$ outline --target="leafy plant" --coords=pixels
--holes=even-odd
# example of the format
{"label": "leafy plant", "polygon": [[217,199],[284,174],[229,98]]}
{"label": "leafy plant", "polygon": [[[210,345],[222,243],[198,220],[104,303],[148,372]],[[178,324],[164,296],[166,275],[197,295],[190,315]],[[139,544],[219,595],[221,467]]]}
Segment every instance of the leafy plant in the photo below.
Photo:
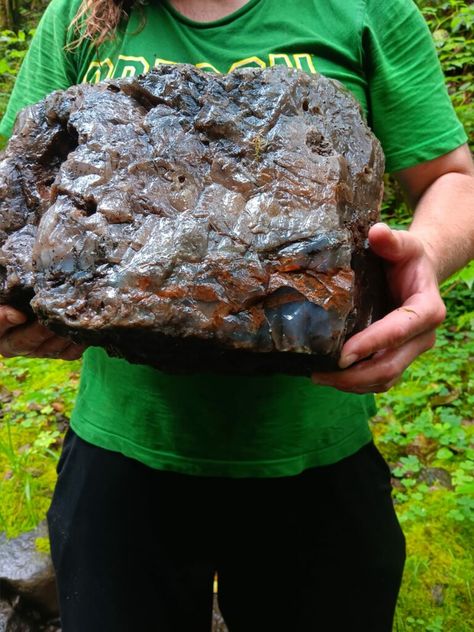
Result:
{"label": "leafy plant", "polygon": [[11,536],[34,527],[44,518],[56,478],[55,469],[62,437],[72,406],[78,379],[78,364],[46,360],[33,360],[26,358],[15,358],[0,361],[1,378],[0,383],[0,529]]}
{"label": "leafy plant", "polygon": [[473,270],[471,265],[447,281],[441,289],[448,308],[448,319],[439,332],[437,346],[419,358],[407,371],[401,382],[387,393],[378,396],[379,412],[373,421],[373,430],[378,444],[392,468],[395,506],[407,540],[408,557],[397,611],[395,628],[396,632],[424,632],[428,630],[467,632],[471,629],[469,615],[472,609],[472,578],[474,574],[473,546],[474,498],[474,421],[472,417],[474,406],[474,377],[472,373],[474,358],[474,321],[463,317],[463,311],[473,312]]}
{"label": "leafy plant", "polygon": [[6,30],[0,31],[0,118],[3,116],[14,81],[27,50],[32,37],[34,33],[34,29],[26,31],[20,29],[17,33],[11,30]]}
{"label": "leafy plant", "polygon": [[464,124],[469,137],[473,142],[474,118],[472,105],[474,98],[474,4],[463,0],[435,1],[425,1],[417,2],[431,30],[441,64],[446,77],[449,91],[458,115]]}

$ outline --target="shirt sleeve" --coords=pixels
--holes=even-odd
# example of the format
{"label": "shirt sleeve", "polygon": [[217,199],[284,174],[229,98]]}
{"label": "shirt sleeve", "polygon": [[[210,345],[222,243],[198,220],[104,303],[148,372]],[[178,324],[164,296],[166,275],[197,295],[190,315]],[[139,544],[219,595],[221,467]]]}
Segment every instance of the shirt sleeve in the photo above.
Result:
{"label": "shirt sleeve", "polygon": [[456,115],[446,88],[443,75],[429,30],[421,14],[412,0],[392,0],[388,3],[377,0],[367,0],[362,36],[364,70],[367,80],[370,117],[370,125],[381,142],[385,153],[387,171],[391,172],[410,167],[445,154],[466,142],[467,136]]}
{"label": "shirt sleeve", "polygon": [[77,65],[75,52],[68,52],[66,48],[73,36],[69,26],[78,9],[80,0],[52,0],[42,17],[19,72],[4,116],[0,124],[0,135],[7,137],[11,135],[17,113],[26,106],[37,102],[55,90],[67,88],[78,81]]}

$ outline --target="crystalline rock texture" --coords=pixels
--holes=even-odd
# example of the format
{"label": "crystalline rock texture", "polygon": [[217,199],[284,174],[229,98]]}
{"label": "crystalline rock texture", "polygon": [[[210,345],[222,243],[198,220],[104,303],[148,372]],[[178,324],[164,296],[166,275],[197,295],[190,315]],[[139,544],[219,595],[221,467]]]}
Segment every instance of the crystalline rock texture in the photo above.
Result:
{"label": "crystalline rock texture", "polygon": [[335,367],[344,341],[383,313],[385,285],[381,262],[368,250],[367,232],[377,220],[383,185],[384,160],[380,145],[364,122],[355,99],[335,81],[278,66],[267,70],[241,69],[227,75],[208,74],[187,65],[163,65],[144,76],[77,86],[56,93],[20,112],[13,135],[0,161],[0,300],[28,312],[56,332],[83,343],[104,346],[110,354],[173,372],[288,373],[305,375],[316,369]]}

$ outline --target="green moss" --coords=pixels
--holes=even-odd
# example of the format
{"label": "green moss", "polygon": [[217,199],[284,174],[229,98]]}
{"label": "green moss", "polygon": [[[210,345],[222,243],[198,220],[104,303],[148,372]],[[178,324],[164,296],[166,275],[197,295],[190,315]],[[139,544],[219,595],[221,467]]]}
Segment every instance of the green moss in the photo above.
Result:
{"label": "green moss", "polygon": [[55,469],[62,441],[62,435],[67,423],[77,388],[79,364],[48,360],[36,360],[25,358],[13,358],[0,361],[0,516],[0,528],[10,538],[33,528],[45,518],[56,479]]}
{"label": "green moss", "polygon": [[438,336],[438,346],[418,359],[407,371],[403,380],[386,394],[378,396],[379,414],[373,419],[373,429],[377,444],[392,467],[395,506],[407,540],[407,559],[402,587],[396,613],[395,632],[470,632],[472,628],[474,561],[474,536],[472,525],[474,518],[473,479],[474,463],[472,409],[474,401],[474,382],[471,368],[474,356],[474,333],[467,322],[461,329],[456,322],[465,299],[462,286],[457,286],[447,299],[453,315]]}
{"label": "green moss", "polygon": [[[425,519],[403,524],[407,542],[407,562],[398,605],[395,631],[400,632],[434,632],[438,631],[470,632],[472,628],[474,562],[473,555],[473,531],[462,523],[456,523],[450,519],[446,510],[449,506],[448,496],[452,494],[447,490],[438,490],[424,498]],[[400,514],[403,515],[404,508],[400,508]]]}
{"label": "green moss", "polygon": [[45,537],[37,537],[35,541],[35,545],[36,549],[40,552],[49,554],[50,552],[50,545],[49,538]]}

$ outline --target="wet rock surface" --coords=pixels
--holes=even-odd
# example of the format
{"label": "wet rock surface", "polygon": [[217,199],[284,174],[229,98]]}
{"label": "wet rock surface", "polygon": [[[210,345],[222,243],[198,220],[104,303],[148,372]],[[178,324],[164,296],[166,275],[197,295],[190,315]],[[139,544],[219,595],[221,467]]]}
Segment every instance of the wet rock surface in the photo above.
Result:
{"label": "wet rock surface", "polygon": [[378,218],[384,163],[380,145],[361,118],[359,107],[351,95],[332,80],[280,67],[265,70],[243,69],[221,76],[203,73],[190,66],[162,66],[144,76],[89,86],[83,84],[55,94],[22,112],[0,167],[0,301],[32,311],[52,329],[83,343],[105,346],[109,353],[171,371],[281,372],[307,374],[314,368],[334,367],[344,340],[382,314],[384,282],[380,263],[367,251],[367,230]]}
{"label": "wet rock surface", "polygon": [[7,539],[4,534],[0,534],[0,632],[59,632],[60,628],[55,580],[54,573],[49,556],[36,550],[35,541],[37,537],[44,537],[46,533],[46,526],[41,524],[39,528],[15,538]]}

